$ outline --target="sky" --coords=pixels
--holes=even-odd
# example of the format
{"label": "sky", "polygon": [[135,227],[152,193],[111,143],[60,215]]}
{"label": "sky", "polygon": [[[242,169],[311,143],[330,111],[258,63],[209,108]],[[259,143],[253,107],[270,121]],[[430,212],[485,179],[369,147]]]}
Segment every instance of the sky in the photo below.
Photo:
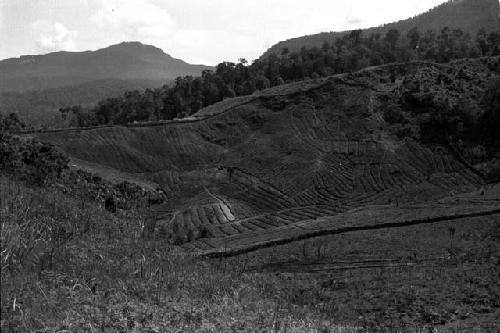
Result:
{"label": "sky", "polygon": [[194,64],[214,65],[223,61],[236,61],[240,58],[251,60],[258,58],[264,51],[277,42],[290,38],[327,31],[339,31],[366,28],[414,16],[446,1],[443,0],[252,0],[248,1],[220,0],[0,0],[0,59],[29,54],[43,54],[59,50],[72,51],[94,50],[125,41],[137,41],[159,47],[172,56]]}

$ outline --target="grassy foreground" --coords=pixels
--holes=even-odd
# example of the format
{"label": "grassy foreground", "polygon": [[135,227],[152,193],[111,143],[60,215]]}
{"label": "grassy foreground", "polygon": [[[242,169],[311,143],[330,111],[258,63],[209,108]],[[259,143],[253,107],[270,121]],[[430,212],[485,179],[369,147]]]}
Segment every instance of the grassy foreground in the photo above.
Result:
{"label": "grassy foreground", "polygon": [[[146,209],[140,208],[110,214],[97,202],[85,201],[66,194],[56,186],[45,189],[28,187],[19,182],[3,177],[0,184],[2,229],[1,238],[1,332],[344,332],[470,332],[497,332],[499,326],[500,290],[498,256],[498,219],[492,218],[487,221],[464,221],[461,226],[447,225],[437,229],[406,229],[368,234],[356,233],[319,238],[226,259],[206,259],[194,257],[160,239],[146,238],[150,218]],[[420,265],[341,270],[324,268],[339,260],[368,255],[403,259]]]}
{"label": "grassy foreground", "polygon": [[260,274],[243,274],[246,264],[237,260],[209,261],[193,257],[169,245],[165,241],[143,239],[143,228],[149,218],[138,209],[134,211],[120,211],[115,215],[109,213],[96,202],[83,202],[65,195],[57,189],[29,188],[20,183],[3,178],[1,186],[2,245],[1,332],[227,332],[244,331],[307,332],[322,329],[345,329],[341,332],[355,331],[349,328],[337,326],[323,318],[310,307],[287,304],[281,292],[273,287],[274,280]]}

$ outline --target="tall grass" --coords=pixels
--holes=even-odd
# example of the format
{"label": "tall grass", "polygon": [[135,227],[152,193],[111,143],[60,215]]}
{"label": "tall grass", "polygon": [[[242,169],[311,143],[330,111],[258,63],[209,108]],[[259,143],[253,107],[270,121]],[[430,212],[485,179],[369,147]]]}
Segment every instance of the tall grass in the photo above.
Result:
{"label": "tall grass", "polygon": [[138,210],[109,213],[96,202],[84,201],[67,196],[56,187],[32,188],[3,176],[1,182],[1,294],[1,332],[198,332],[349,332],[357,329],[337,326],[308,307],[293,306],[289,295],[272,285],[278,281],[265,275],[244,273],[247,264],[242,259],[210,261],[194,257],[170,245],[166,241],[145,238],[143,230],[149,217],[147,212]]}

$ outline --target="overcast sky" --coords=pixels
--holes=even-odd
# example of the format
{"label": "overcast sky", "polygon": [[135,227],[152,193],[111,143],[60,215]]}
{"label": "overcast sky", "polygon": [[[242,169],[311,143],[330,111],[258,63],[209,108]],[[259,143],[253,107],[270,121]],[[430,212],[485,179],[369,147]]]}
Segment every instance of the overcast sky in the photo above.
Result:
{"label": "overcast sky", "polygon": [[27,54],[41,54],[62,50],[72,51],[93,50],[124,41],[139,41],[159,47],[171,55],[189,62],[213,65],[225,60],[234,61],[242,57],[252,61],[276,42],[289,38],[326,31],[338,31],[370,27],[410,17],[427,10],[445,1],[441,0],[252,0],[246,1],[222,0],[0,0],[0,59]]}

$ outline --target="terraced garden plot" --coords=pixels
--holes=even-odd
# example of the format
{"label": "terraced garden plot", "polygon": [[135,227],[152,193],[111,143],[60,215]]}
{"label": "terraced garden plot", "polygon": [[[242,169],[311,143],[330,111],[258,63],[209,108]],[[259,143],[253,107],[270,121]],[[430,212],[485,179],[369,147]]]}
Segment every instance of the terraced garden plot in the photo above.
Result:
{"label": "terraced garden plot", "polygon": [[[417,206],[396,207],[386,206],[375,206],[355,209],[338,215],[310,220],[303,220],[270,230],[265,229],[239,235],[211,239],[204,241],[212,246],[214,250],[202,251],[202,255],[213,256],[227,256],[239,254],[262,248],[328,234],[335,234],[361,230],[395,227],[402,227],[416,224],[435,223],[443,221],[455,220],[466,217],[483,216],[492,216],[492,219],[500,221],[500,207],[498,203],[476,204],[465,204],[460,205],[440,204],[441,205],[424,204]],[[190,249],[201,251],[196,242],[186,245]]]}

